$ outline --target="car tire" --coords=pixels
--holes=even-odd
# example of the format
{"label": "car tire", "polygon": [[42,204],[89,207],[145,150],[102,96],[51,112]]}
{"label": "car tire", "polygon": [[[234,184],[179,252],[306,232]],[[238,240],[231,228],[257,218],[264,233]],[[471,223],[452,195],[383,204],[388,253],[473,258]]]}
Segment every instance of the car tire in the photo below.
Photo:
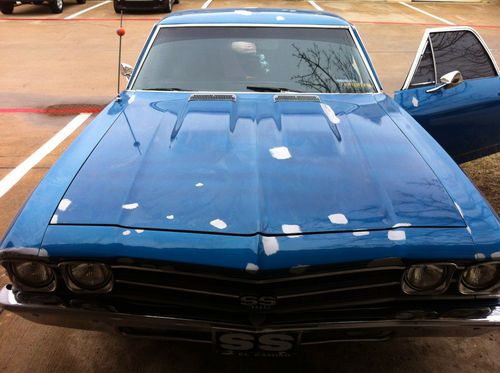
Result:
{"label": "car tire", "polygon": [[77,4],[85,4],[86,2],[86,0],[76,0]]}
{"label": "car tire", "polygon": [[49,4],[50,10],[51,8],[52,13],[58,14],[63,12],[64,5],[63,0],[50,0]]}
{"label": "car tire", "polygon": [[0,6],[0,11],[4,14],[12,14],[13,12],[14,7],[15,3],[1,3]]}
{"label": "car tire", "polygon": [[173,3],[172,5],[173,0],[165,0],[165,5],[163,9],[164,12],[169,13],[172,11],[172,7]]}

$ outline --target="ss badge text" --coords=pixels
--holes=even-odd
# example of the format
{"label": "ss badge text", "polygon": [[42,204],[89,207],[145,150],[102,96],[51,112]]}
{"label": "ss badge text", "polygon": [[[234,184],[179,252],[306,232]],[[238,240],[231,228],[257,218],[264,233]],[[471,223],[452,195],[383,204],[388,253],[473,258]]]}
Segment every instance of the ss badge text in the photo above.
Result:
{"label": "ss badge text", "polygon": [[276,297],[272,296],[258,296],[246,295],[240,297],[240,304],[249,308],[252,309],[262,310],[269,309],[277,304]]}

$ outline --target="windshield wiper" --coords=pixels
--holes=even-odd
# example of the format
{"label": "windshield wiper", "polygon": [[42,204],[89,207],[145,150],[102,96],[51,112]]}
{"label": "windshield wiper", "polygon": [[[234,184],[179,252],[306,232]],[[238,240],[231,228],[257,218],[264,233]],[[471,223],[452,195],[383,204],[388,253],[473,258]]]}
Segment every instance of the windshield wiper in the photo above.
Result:
{"label": "windshield wiper", "polygon": [[164,87],[160,88],[148,88],[142,89],[145,91],[193,91],[189,89],[188,89],[172,87]]}
{"label": "windshield wiper", "polygon": [[303,93],[303,92],[286,88],[281,87],[261,86],[247,86],[246,88],[249,90],[259,92],[286,92],[299,93]]}

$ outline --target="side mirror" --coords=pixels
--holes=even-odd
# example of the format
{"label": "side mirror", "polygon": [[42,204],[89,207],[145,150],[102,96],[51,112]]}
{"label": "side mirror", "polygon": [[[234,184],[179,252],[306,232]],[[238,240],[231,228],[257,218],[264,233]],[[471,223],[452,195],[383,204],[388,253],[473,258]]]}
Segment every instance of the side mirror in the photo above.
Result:
{"label": "side mirror", "polygon": [[125,77],[127,80],[127,82],[130,78],[132,74],[134,68],[131,66],[125,63],[121,63],[120,66],[120,71],[121,75]]}
{"label": "side mirror", "polygon": [[442,84],[436,87],[430,89],[425,92],[427,93],[433,93],[438,91],[444,88],[448,89],[456,86],[460,84],[464,81],[462,74],[458,71],[453,71],[444,75],[439,79]]}

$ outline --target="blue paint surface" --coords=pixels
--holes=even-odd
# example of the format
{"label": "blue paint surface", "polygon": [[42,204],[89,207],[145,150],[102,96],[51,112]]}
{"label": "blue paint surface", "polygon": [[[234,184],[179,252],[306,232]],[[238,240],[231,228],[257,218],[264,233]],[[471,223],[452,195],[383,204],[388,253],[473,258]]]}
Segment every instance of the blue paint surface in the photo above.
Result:
{"label": "blue paint surface", "polygon": [[395,92],[395,101],[399,104],[423,126],[457,162],[463,162],[500,151],[500,77],[467,80],[455,87],[431,93],[425,92],[434,86],[428,86]]}
{"label": "blue paint surface", "polygon": [[399,259],[399,263],[430,260],[441,261],[451,259],[463,262],[473,260],[474,246],[465,228],[399,228],[397,232],[405,232],[405,240],[394,241],[389,239],[388,231],[373,231],[364,236],[354,236],[351,232],[305,235],[298,237],[281,236],[276,238],[279,250],[270,256],[266,251],[261,235],[246,237],[157,231],[153,230],[136,231],[122,228],[106,227],[50,226],[44,241],[44,248],[50,256],[68,259],[93,258],[106,261],[128,263],[132,260],[192,264],[244,270],[249,263],[257,265],[260,270],[287,269],[298,266],[311,266],[382,263],[387,260]]}
{"label": "blue paint surface", "polygon": [[475,253],[483,253],[487,259],[492,253],[500,254],[500,219],[493,209],[460,168],[437,142],[403,109],[388,97],[379,97],[379,104],[388,114],[401,131],[413,144],[427,164],[431,166],[452,199],[463,216],[475,245]]}
{"label": "blue paint surface", "polygon": [[[461,170],[439,145],[406,111],[384,94],[320,95],[321,103],[332,108],[340,122],[332,122],[319,102],[275,103],[272,94],[238,94],[235,102],[190,102],[186,93],[126,91],[122,101],[110,104],[86,129],[46,175],[17,217],[0,246],[0,255],[41,255],[56,260],[71,258],[100,258],[112,261],[135,260],[186,263],[240,269],[252,263],[265,270],[298,266],[360,263],[373,264],[392,258],[402,261],[445,260],[474,261],[478,253],[489,260],[500,251],[500,223],[498,217]],[[259,11],[256,18],[231,11],[180,12],[164,20],[161,24],[218,23],[274,23],[334,25],[349,25],[340,18],[317,12]],[[302,235],[287,236],[283,224],[301,227]],[[285,148],[291,157],[276,159],[270,151],[274,148]],[[62,199],[67,199],[64,211],[57,208]],[[269,236],[277,236],[269,248]],[[49,224],[55,213],[58,223]],[[398,223],[412,226],[395,228]],[[216,220],[225,222],[217,228]]]}
{"label": "blue paint surface", "polygon": [[[303,233],[389,228],[399,223],[408,223],[415,227],[440,226],[465,227],[464,222],[440,181],[371,95],[324,95],[322,104],[332,107],[340,123],[331,123],[319,102],[296,102],[274,103],[273,94],[239,94],[235,102],[188,101],[189,94],[137,92],[133,103],[128,106],[86,161],[64,196],[71,204],[66,211],[57,212],[59,224],[88,225],[92,224],[185,231],[226,233],[246,235],[260,233],[271,235],[283,234],[282,225],[298,225]],[[329,215],[342,214],[347,220],[346,224],[331,223]],[[224,221],[228,228],[220,229],[209,223],[218,219]],[[273,152],[285,151],[287,159],[275,159]],[[132,204],[138,204],[134,209],[122,208]]]}

